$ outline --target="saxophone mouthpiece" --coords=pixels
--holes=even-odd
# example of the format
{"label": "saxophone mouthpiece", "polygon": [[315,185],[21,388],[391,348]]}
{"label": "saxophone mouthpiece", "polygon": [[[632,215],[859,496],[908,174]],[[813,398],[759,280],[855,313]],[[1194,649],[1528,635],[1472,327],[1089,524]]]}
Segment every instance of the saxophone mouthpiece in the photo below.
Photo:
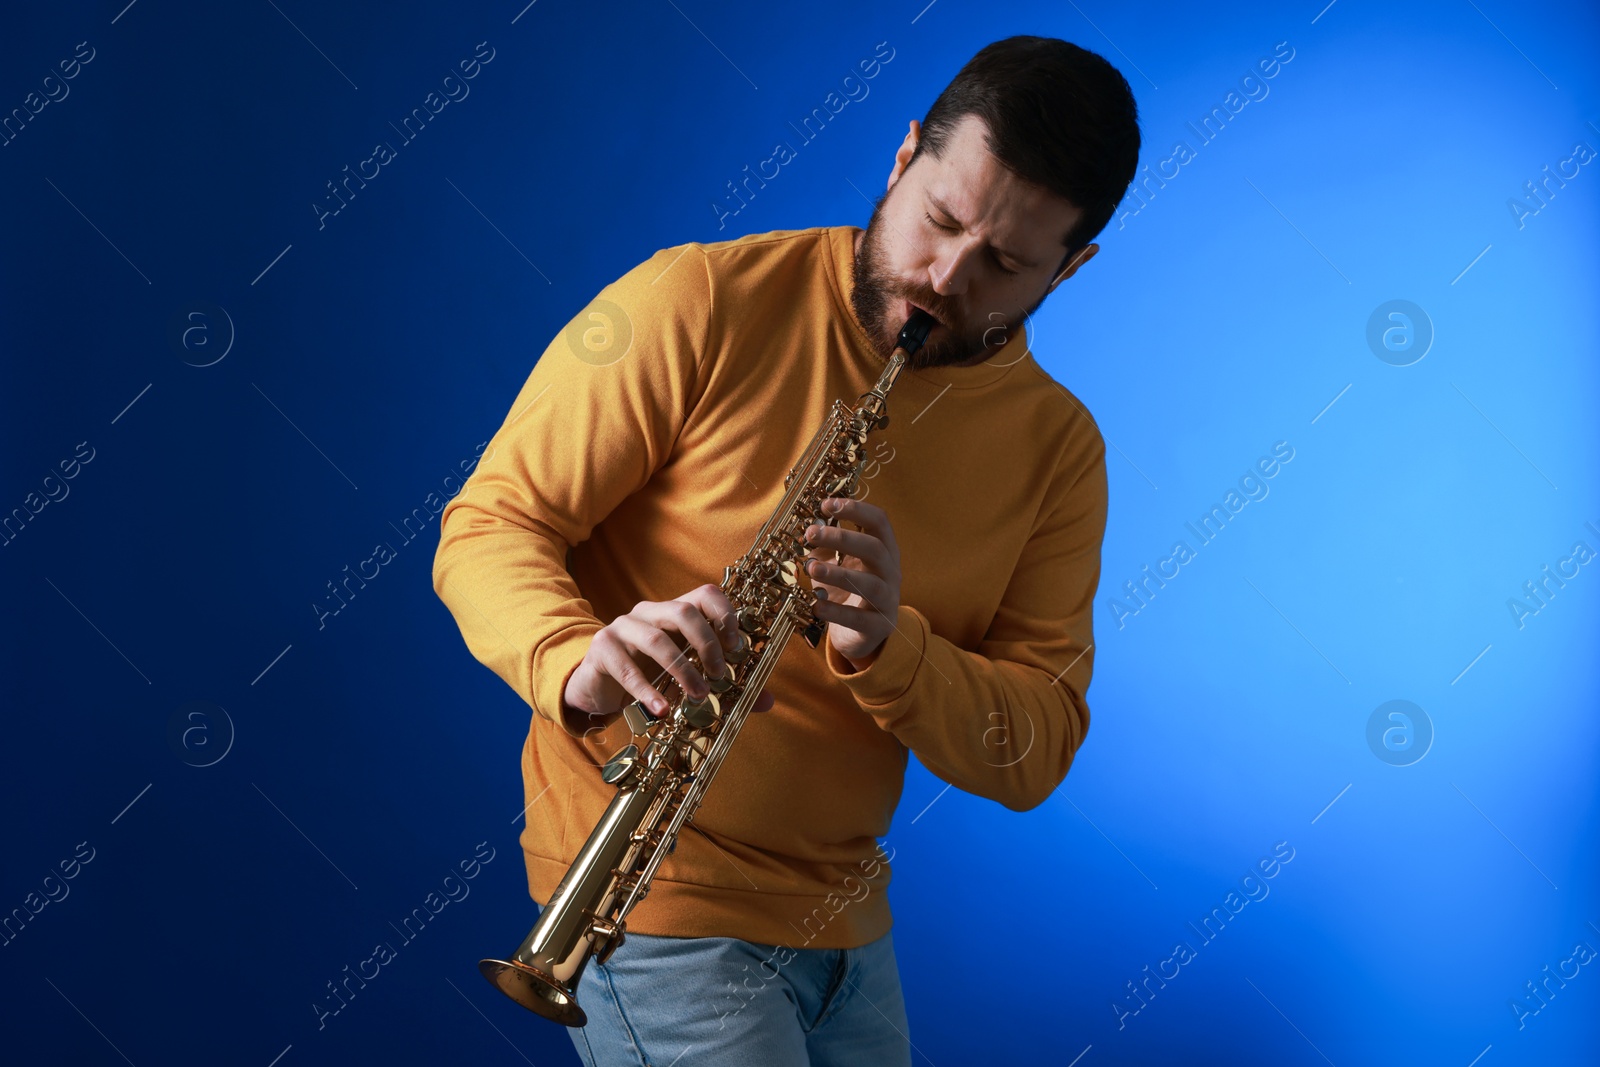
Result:
{"label": "saxophone mouthpiece", "polygon": [[938,323],[935,318],[921,309],[915,309],[898,335],[897,347],[902,349],[910,356],[915,354],[923,345],[932,329]]}

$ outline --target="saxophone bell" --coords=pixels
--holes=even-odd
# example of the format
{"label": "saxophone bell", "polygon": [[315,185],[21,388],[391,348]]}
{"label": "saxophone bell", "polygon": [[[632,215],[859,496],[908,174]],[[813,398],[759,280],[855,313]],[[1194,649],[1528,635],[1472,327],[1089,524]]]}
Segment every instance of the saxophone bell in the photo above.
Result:
{"label": "saxophone bell", "polygon": [[575,990],[588,954],[588,945],[574,949],[574,964],[569,982],[563,982],[531,965],[516,960],[506,961],[486,959],[480,961],[480,972],[504,994],[529,1010],[568,1027],[582,1027],[587,1025],[587,1016],[570,990]]}

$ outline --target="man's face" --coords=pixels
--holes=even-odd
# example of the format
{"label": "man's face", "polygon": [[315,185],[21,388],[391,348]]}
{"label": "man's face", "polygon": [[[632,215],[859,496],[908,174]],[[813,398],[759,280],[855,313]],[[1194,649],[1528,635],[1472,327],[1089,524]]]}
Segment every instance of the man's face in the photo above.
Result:
{"label": "man's face", "polygon": [[887,192],[876,201],[870,223],[857,240],[851,301],[857,316],[885,357],[892,353],[898,334],[915,306],[933,315],[939,322],[910,363],[911,368],[979,363],[1020,329],[1058,279],[1068,276],[1098,249],[1088,245],[1063,271],[1064,238],[1082,213],[1070,202],[1016,177],[997,161],[985,146],[985,126],[980,118],[968,114],[951,130],[941,158],[924,151],[912,168],[906,166],[918,135],[916,124],[899,151]]}

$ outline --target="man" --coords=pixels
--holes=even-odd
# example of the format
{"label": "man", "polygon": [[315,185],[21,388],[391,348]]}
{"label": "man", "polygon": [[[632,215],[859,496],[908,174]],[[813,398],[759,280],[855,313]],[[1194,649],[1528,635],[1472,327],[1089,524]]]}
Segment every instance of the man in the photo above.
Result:
{"label": "man", "polygon": [[587,966],[577,994],[591,1021],[571,1035],[587,1064],[813,1064],[910,1064],[908,1029],[889,929],[887,835],[910,751],[941,780],[1019,811],[1041,804],[1065,776],[1087,729],[1092,622],[1107,504],[1103,439],[1086,409],[1033,361],[1023,326],[1045,297],[1085,263],[1135,172],[1139,143],[1135,102],[1124,78],[1099,56],[1057,39],[1018,36],[982,48],[906,135],[867,228],[823,227],[667,248],[605,288],[545,350],[465,489],[445,508],[433,582],[475,656],[507,681],[535,712],[521,760],[528,809],[522,840],[532,898],[545,903],[613,794],[596,768],[632,737],[618,711],[634,698],[659,714],[668,677],[693,698],[708,690],[683,653],[691,647],[712,676],[739,638],[719,582],[781,500],[784,480],[836,398],[852,403],[876,381],[913,306],[939,321],[890,394],[891,424],[872,435],[873,462],[857,500],[834,500],[839,526],[814,526],[806,567],[828,633],[817,649],[791,641],[698,813],[628,919],[626,938],[607,963]]}

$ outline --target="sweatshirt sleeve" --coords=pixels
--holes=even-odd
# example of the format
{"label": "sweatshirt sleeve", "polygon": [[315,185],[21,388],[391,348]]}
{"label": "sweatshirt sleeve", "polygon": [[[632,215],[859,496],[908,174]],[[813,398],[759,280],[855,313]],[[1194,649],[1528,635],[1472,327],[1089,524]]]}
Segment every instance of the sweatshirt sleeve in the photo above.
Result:
{"label": "sweatshirt sleeve", "polygon": [[936,777],[1019,812],[1041,805],[1066,776],[1090,723],[1087,696],[1093,665],[1092,606],[1100,575],[1100,555],[1108,509],[1104,440],[1095,427],[1064,468],[1060,466],[988,631],[976,651],[967,651],[932,631],[928,618],[914,606],[901,603],[895,627],[868,666],[858,672],[827,640],[824,658],[832,675],[850,689],[861,709],[898,738]]}
{"label": "sweatshirt sleeve", "polygon": [[566,553],[667,461],[696,394],[699,366],[707,347],[713,308],[708,266],[699,244],[664,249],[605,288],[547,345],[469,479],[441,513],[441,533],[432,568],[433,588],[455,619],[471,654],[501,677],[538,715],[563,724],[562,693],[602,624],[566,569]]}

